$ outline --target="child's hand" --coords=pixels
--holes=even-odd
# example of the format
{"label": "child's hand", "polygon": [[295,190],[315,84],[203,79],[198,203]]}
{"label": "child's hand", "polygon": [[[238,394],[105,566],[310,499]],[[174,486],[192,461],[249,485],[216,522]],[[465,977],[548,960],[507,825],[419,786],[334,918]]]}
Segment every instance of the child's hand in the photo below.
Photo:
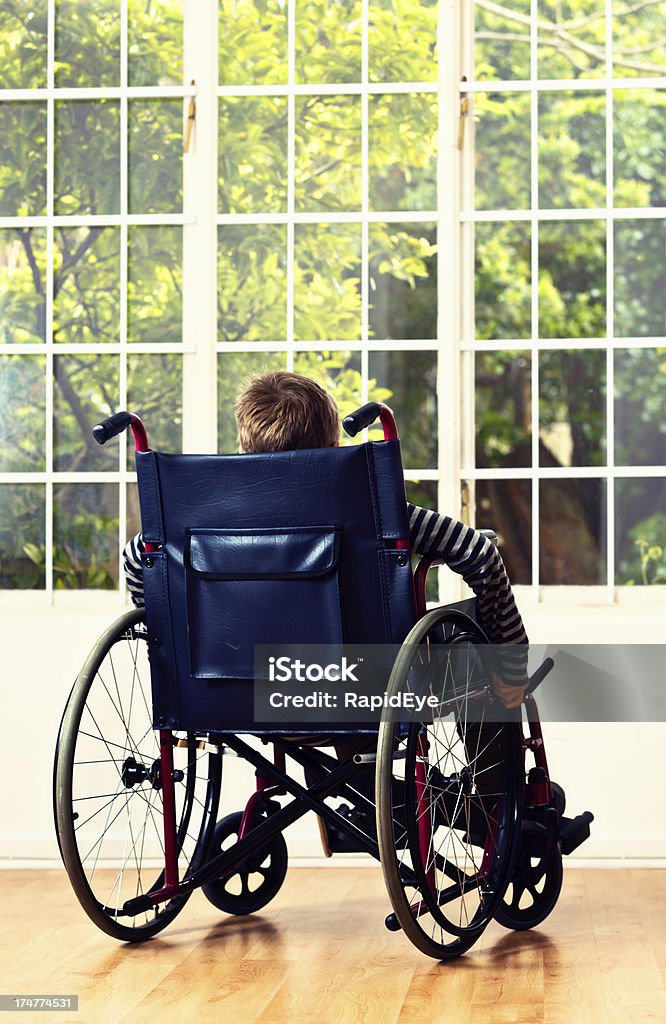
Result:
{"label": "child's hand", "polygon": [[509,709],[513,709],[518,707],[522,704],[528,684],[527,683],[523,686],[509,685],[503,683],[497,675],[493,672],[493,687],[495,692],[504,706]]}

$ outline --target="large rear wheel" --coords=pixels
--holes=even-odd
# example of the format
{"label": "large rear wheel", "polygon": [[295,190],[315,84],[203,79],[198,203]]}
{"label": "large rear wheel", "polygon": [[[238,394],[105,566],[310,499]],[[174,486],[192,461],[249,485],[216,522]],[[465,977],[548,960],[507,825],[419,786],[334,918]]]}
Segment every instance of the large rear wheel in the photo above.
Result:
{"label": "large rear wheel", "polygon": [[[115,938],[132,942],[149,938],[166,926],[184,906],[187,896],[179,897],[132,917],[123,910],[125,901],[160,888],[164,883],[164,842],[159,734],[153,728],[150,678],[147,654],[147,636],[140,610],[131,610],[111,625],[96,643],[74,684],[61,722],[54,767],[54,814],[59,845],[66,871],[83,909],[98,927]],[[179,878],[184,877],[205,862],[213,839],[221,781],[221,754],[193,734],[173,733]]]}
{"label": "large rear wheel", "polygon": [[490,685],[493,669],[486,638],[473,621],[456,610],[441,608],[426,614],[411,631],[396,660],[387,691],[390,698],[410,692],[432,697],[435,708],[418,721],[400,722],[401,712],[392,708],[379,728],[377,762],[377,820],[381,865],[394,912],[387,921],[388,927],[401,928],[418,949],[438,959],[452,959],[469,949],[492,919],[511,879],[520,836],[524,768],[518,713],[500,713]]}

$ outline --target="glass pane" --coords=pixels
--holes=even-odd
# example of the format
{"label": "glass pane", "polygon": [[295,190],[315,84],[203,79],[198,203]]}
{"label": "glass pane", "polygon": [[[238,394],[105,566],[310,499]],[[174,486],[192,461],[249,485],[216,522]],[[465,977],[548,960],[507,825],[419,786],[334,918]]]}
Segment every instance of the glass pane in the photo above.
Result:
{"label": "glass pane", "polygon": [[47,115],[45,103],[20,103],[2,102],[0,106],[0,216],[44,215],[46,206],[46,133]]}
{"label": "glass pane", "polygon": [[615,480],[615,494],[616,584],[647,585],[666,584],[666,479]]}
{"label": "glass pane", "polygon": [[288,76],[287,41],[287,4],[282,0],[219,0],[219,80],[221,85],[286,83]]}
{"label": "glass pane", "polygon": [[480,480],[475,483],[476,505],[475,524],[477,528],[489,528],[494,530],[498,537],[500,551],[511,582],[516,585],[529,585],[532,581],[532,486],[529,480]]}
{"label": "glass pane", "polygon": [[286,225],[249,225],[245,226],[225,226],[218,229],[218,340],[245,342],[286,339],[286,254],[287,238]]}
{"label": "glass pane", "polygon": [[287,196],[287,98],[244,97],[219,100],[218,208],[221,213],[279,212],[286,210]]}
{"label": "glass pane", "polygon": [[59,471],[84,471],[99,472],[118,469],[118,452],[115,445],[99,446],[92,438],[91,429],[94,424],[116,412],[119,406],[119,360],[116,355],[58,355],[54,361],[54,470]]}
{"label": "glass pane", "polygon": [[475,377],[476,467],[507,467],[530,466],[532,462],[531,449],[531,358],[529,353],[515,352],[476,353],[475,360]]}
{"label": "glass pane", "polygon": [[501,5],[494,4],[488,10],[482,3],[476,3],[474,12],[475,32],[475,79],[492,79],[505,80],[530,78],[530,0],[509,0]]}
{"label": "glass pane", "polygon": [[33,484],[1,484],[0,489],[0,589],[24,589],[45,588],[45,486]]}
{"label": "glass pane", "polygon": [[437,335],[437,226],[424,223],[416,225],[392,223],[388,224],[369,224],[369,326],[371,336],[382,339],[412,340],[417,339],[434,339]]}
{"label": "glass pane", "polygon": [[[175,453],[182,452],[182,357],[178,354],[157,354],[133,354],[129,356],[127,367],[127,407],[140,416],[148,432],[151,449]],[[128,430],[128,467],[132,471],[135,467],[133,438]]]}
{"label": "glass pane", "polygon": [[666,206],[666,90],[642,89],[633,92],[617,90],[613,93],[614,147],[614,206],[619,207]]}
{"label": "glass pane", "polygon": [[119,557],[118,536],[118,485],[109,483],[89,484],[62,484],[54,486],[54,585],[56,589],[116,589],[118,582],[118,561]]}
{"label": "glass pane", "polygon": [[[401,439],[402,460],[405,467],[417,469],[437,468],[437,399],[436,386],[437,352],[388,351],[369,353],[368,401],[387,401],[394,413]],[[383,437],[381,429],[370,436]]]}
{"label": "glass pane", "polygon": [[180,343],[182,339],[182,228],[178,226],[142,227],[128,228],[128,310],[127,323],[128,341],[140,343]]}
{"label": "glass pane", "polygon": [[539,333],[541,338],[564,338],[603,337],[606,332],[606,232],[604,223],[593,221],[564,221],[539,224]]}
{"label": "glass pane", "polygon": [[119,338],[119,230],[114,228],[80,227],[78,228],[55,228],[54,261],[54,341],[69,343],[117,342]]}
{"label": "glass pane", "polygon": [[296,209],[310,211],[331,211],[361,209],[361,98],[357,96],[318,96],[296,99],[296,121],[295,184]]}
{"label": "glass pane", "polygon": [[265,373],[269,371],[286,369],[286,353],[256,352],[257,353],[225,352],[218,355],[218,449],[220,453],[233,453],[238,451],[237,429],[234,412],[236,399],[250,375]]}
{"label": "glass pane", "polygon": [[575,350],[571,351],[542,351],[539,357],[539,384],[540,466],[599,466],[604,464],[606,451],[606,354],[602,351]]}
{"label": "glass pane", "polygon": [[614,5],[613,32],[613,73],[615,77],[647,77],[655,75],[666,76],[666,29],[663,6],[660,2],[633,3],[628,6],[615,1]]}
{"label": "glass pane", "polygon": [[491,223],[476,223],[475,228],[476,259],[475,264],[475,337],[482,340],[531,338],[531,229],[528,223],[495,222]]}
{"label": "glass pane", "polygon": [[45,469],[45,358],[41,356],[18,356],[0,356],[0,472],[19,471],[41,471]]}
{"label": "glass pane", "polygon": [[615,352],[615,460],[618,465],[664,465],[666,461],[666,427],[663,414],[666,409],[666,347],[656,349],[636,349]]}
{"label": "glass pane", "polygon": [[[316,380],[333,396],[340,412],[341,419],[360,407],[362,403],[361,353],[355,352],[334,351],[336,352],[296,352],[294,358],[294,371]],[[340,441],[341,445],[360,443],[360,437],[352,439],[341,428]]]}
{"label": "glass pane", "polygon": [[606,56],[605,41],[606,25],[604,0],[538,0],[538,74],[541,79],[604,77],[606,70],[605,64]]}
{"label": "glass pane", "polygon": [[666,220],[619,221],[614,225],[615,259],[614,267],[615,297],[615,334],[619,337],[663,337],[666,333],[666,307],[664,303],[664,283],[666,279]]}
{"label": "glass pane", "polygon": [[120,3],[107,0],[86,0],[85,4],[77,0],[55,0],[55,87],[111,87],[120,85]]}
{"label": "glass pane", "polygon": [[295,224],[294,307],[294,336],[298,341],[324,340],[359,340],[361,336],[361,311],[360,268],[361,228],[356,224]]}
{"label": "glass pane", "polygon": [[437,206],[437,140],[438,102],[436,94],[406,94],[373,96],[369,97],[369,194],[370,208],[374,210],[435,210]]}
{"label": "glass pane", "polygon": [[10,3],[5,1],[0,8],[0,88],[34,88],[45,87],[47,83],[47,48],[46,44],[48,17],[47,11],[48,5],[47,0],[14,0]]}
{"label": "glass pane", "polygon": [[361,0],[338,0],[332,4],[329,0],[296,0],[296,54],[296,83],[324,83],[357,82],[361,81]]}
{"label": "glass pane", "polygon": [[541,93],[539,97],[539,207],[544,208],[559,208],[604,207],[606,203],[605,132],[605,95],[600,92],[575,92]]}
{"label": "glass pane", "polygon": [[544,585],[552,584],[591,585],[606,583],[606,481],[594,479],[540,480],[540,583]]}
{"label": "glass pane", "polygon": [[89,101],[59,101],[55,105],[55,215],[119,214],[120,163],[119,102],[111,100]]}
{"label": "glass pane", "polygon": [[128,80],[130,86],[182,85],[183,32],[183,0],[161,0],[157,3],[140,0],[128,0]]}
{"label": "glass pane", "polygon": [[182,100],[152,99],[148,101],[130,101],[128,110],[129,124],[128,144],[129,188],[129,213],[167,213],[182,211]]}
{"label": "glass pane", "polygon": [[46,247],[45,230],[33,228],[0,230],[0,343],[38,343],[45,341],[45,301]]}
{"label": "glass pane", "polygon": [[408,4],[399,0],[369,0],[369,81],[378,82],[403,81],[407,82],[436,81],[438,73],[437,44],[437,0],[414,0]]}
{"label": "glass pane", "polygon": [[406,497],[408,502],[421,507],[433,510],[437,510],[438,502],[438,485],[436,481],[423,481],[406,478],[405,483]]}
{"label": "glass pane", "polygon": [[523,93],[512,93],[500,94],[480,93],[474,98],[475,140],[475,209],[530,209],[530,198],[530,95]]}

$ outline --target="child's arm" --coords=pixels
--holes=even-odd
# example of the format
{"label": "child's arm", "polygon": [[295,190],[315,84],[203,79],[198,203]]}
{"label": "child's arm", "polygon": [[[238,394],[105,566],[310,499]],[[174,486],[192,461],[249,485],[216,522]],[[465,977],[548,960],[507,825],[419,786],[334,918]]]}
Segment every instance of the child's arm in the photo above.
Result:
{"label": "child's arm", "polygon": [[145,550],[142,534],[138,534],[126,544],[123,553],[123,567],[127,586],[134,605],[138,607],[144,607],[144,591],[141,555]]}
{"label": "child's arm", "polygon": [[495,688],[503,703],[510,707],[520,703],[527,681],[527,636],[512,592],[508,575],[499,551],[488,538],[463,523],[408,503],[411,549],[415,553],[435,558],[460,574],[476,595],[480,623],[492,644],[521,645],[515,652],[502,651],[502,669],[503,681],[495,680]]}

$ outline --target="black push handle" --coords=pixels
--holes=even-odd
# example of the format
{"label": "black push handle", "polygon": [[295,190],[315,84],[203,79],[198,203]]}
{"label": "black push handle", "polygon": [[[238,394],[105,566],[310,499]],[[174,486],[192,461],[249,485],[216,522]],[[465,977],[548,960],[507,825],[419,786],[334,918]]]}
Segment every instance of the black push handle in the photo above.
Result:
{"label": "black push handle", "polygon": [[125,410],[114,414],[96,425],[92,429],[92,433],[94,438],[98,444],[103,445],[109,440],[125,431],[131,425],[131,414]]}
{"label": "black push handle", "polygon": [[553,668],[555,663],[551,657],[545,659],[541,666],[538,668],[530,678],[526,694],[532,694]]}
{"label": "black push handle", "polygon": [[364,405],[343,419],[343,427],[345,431],[349,436],[354,437],[363,429],[370,426],[380,416],[381,410],[381,405],[375,402],[371,402]]}

